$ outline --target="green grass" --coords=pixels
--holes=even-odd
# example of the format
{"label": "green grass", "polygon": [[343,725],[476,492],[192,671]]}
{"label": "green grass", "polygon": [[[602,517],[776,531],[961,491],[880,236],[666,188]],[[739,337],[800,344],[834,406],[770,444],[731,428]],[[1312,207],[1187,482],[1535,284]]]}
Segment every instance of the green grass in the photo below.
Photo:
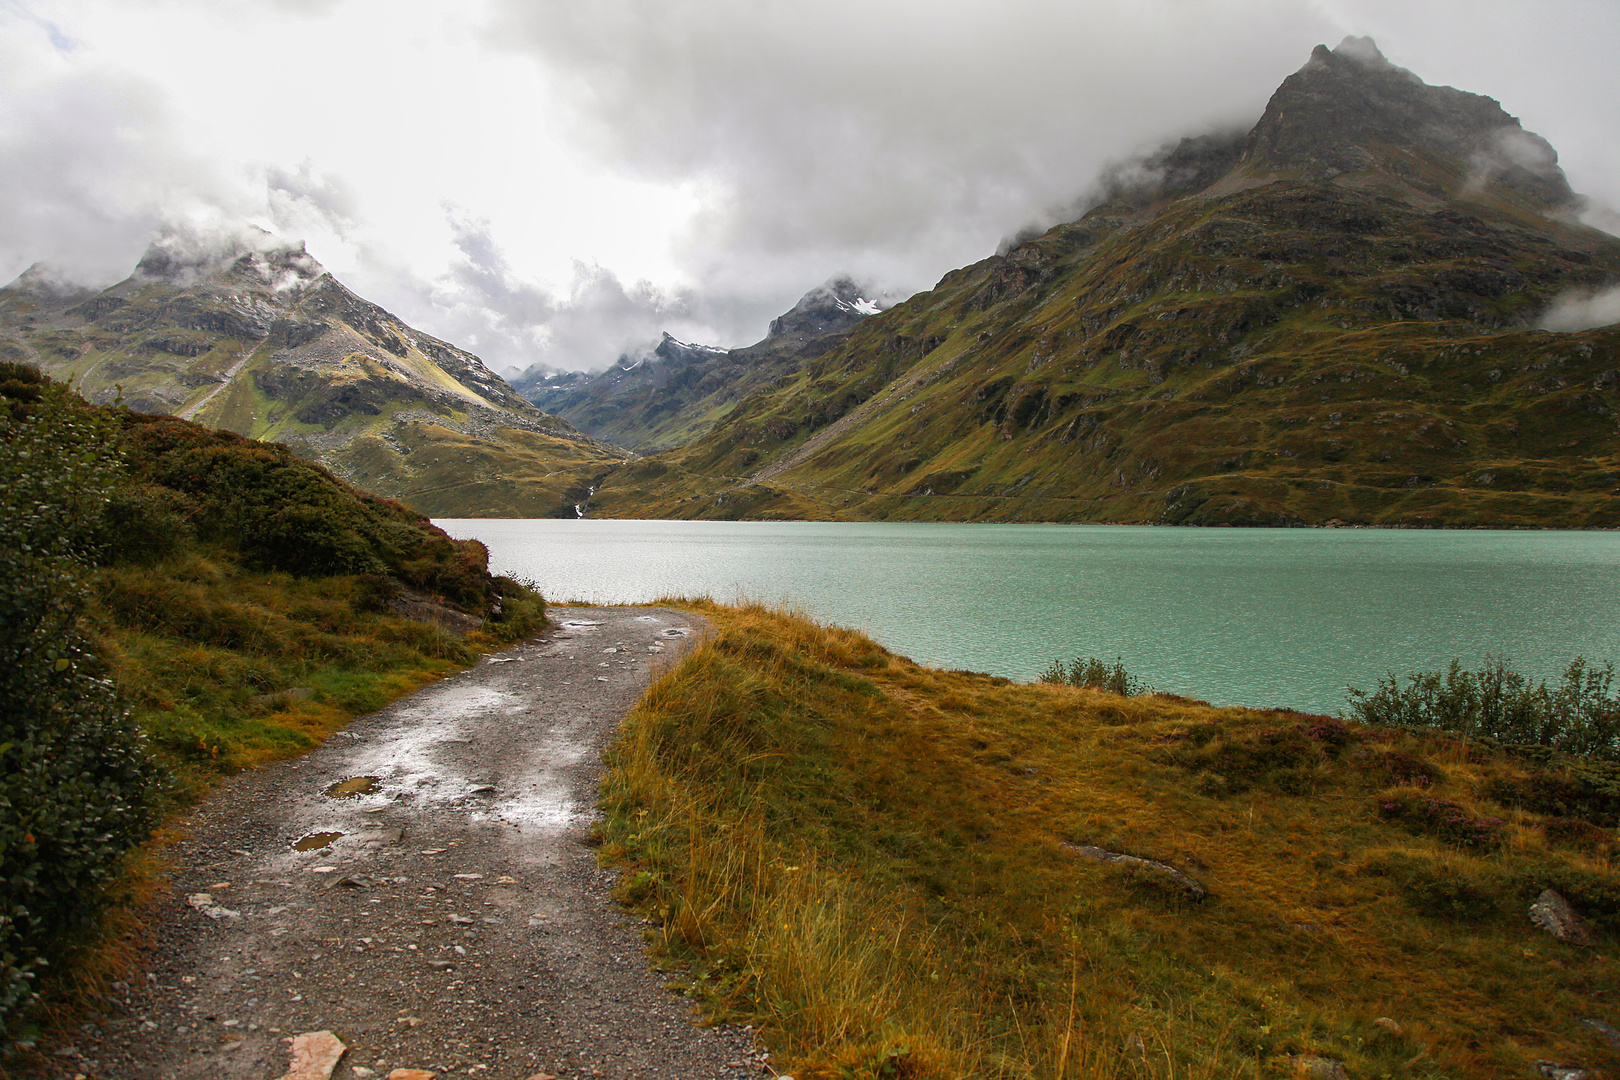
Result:
{"label": "green grass", "polygon": [[[1613,1069],[1620,1059],[1576,1019],[1604,1015],[1614,989],[1620,889],[1612,827],[1530,809],[1530,796],[1555,791],[1565,765],[1527,761],[1446,736],[1365,727],[1291,713],[1222,709],[1160,694],[1135,697],[921,668],[852,633],[760,608],[699,605],[715,633],[649,690],[610,751],[603,851],[629,868],[623,895],[653,919],[652,941],[676,980],[716,1015],[757,1024],[783,1070],[801,1077],[1269,1077],[1289,1075],[1299,1056],[1343,1060],[1353,1076],[1469,1078],[1527,1074],[1538,1057]],[[1524,911],[1544,887],[1561,889],[1598,929],[1597,948],[1567,947],[1533,928]],[[1162,876],[1080,859],[1071,845],[1092,845],[1173,865],[1208,887],[1210,898],[1197,904]],[[1373,1022],[1395,1019],[1400,1036]]]}
{"label": "green grass", "polygon": [[364,714],[474,661],[486,649],[500,647],[540,628],[544,605],[533,593],[506,596],[507,617],[467,636],[377,609],[365,579],[356,575],[313,577],[244,568],[229,547],[197,545],[153,566],[105,568],[95,574],[95,600],[86,618],[123,694],[132,702],[157,751],[179,779],[178,795],[184,802],[206,790],[219,775],[271,759],[304,753],[354,716]]}

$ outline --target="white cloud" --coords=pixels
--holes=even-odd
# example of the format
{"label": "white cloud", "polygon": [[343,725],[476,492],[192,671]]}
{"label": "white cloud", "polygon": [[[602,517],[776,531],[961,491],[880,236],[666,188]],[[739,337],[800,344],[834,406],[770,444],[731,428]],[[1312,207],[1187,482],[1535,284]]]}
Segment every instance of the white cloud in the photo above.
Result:
{"label": "white cloud", "polygon": [[608,363],[638,334],[741,345],[805,291],[838,271],[905,289],[923,288],[1086,191],[1101,168],[1170,137],[1254,120],[1277,83],[1304,62],[1312,45],[1367,32],[1391,59],[1427,78],[1495,96],[1556,147],[1575,189],[1620,206],[1620,98],[1607,92],[1620,8],[1610,0],[1432,0],[1140,0],[823,0],[592,0],[591,4],[513,0],[0,0],[0,278],[44,257],[105,280],[127,271],[159,223],[253,220],[308,246],[342,280],[426,330],[482,351],[493,364]]}
{"label": "white cloud", "polygon": [[1569,292],[1557,298],[1538,320],[1537,325],[1543,329],[1565,332],[1575,332],[1620,323],[1620,285],[1601,291],[1580,290]]}

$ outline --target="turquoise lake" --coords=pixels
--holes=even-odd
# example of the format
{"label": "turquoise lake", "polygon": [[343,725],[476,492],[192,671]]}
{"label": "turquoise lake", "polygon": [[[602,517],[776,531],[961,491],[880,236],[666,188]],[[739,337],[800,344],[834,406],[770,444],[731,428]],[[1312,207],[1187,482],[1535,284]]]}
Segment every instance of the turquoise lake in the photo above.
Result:
{"label": "turquoise lake", "polygon": [[792,604],[819,619],[866,631],[889,648],[931,666],[979,670],[1027,681],[1057,658],[1123,658],[1128,669],[1159,689],[1227,705],[1278,706],[1334,714],[1346,708],[1346,685],[1371,689],[1384,674],[1443,668],[1455,656],[1476,667],[1486,654],[1507,655],[1521,672],[1555,678],[1578,653],[1598,662],[1620,659],[1620,532],[1201,529],[1067,525],[449,519],[436,522],[454,536],[481,539],[490,549],[492,571],[534,581],[549,599],[625,604],[680,594]]}

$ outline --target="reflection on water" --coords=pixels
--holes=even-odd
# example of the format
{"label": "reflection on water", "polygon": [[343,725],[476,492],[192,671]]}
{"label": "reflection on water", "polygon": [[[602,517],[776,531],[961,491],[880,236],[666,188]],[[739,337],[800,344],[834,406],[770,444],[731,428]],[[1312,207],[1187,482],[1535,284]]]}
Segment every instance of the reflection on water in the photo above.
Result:
{"label": "reflection on water", "polygon": [[325,849],[345,834],[337,831],[324,831],[307,834],[292,845],[294,850],[301,852]]}
{"label": "reflection on water", "polygon": [[325,789],[325,796],[332,798],[351,798],[373,793],[378,785],[379,778],[374,776],[360,776],[332,784]]}
{"label": "reflection on water", "polygon": [[535,581],[549,598],[620,604],[688,594],[794,604],[816,617],[867,631],[891,649],[932,665],[1031,679],[1054,658],[1122,657],[1130,670],[1160,689],[1216,702],[1338,712],[1346,684],[1370,688],[1384,673],[1443,667],[1454,656],[1476,666],[1486,653],[1508,655],[1521,670],[1554,677],[1576,655],[1620,661],[1620,532],[1189,529],[1114,526],[453,519],[438,522],[454,536],[479,538],[490,547],[492,571]]}

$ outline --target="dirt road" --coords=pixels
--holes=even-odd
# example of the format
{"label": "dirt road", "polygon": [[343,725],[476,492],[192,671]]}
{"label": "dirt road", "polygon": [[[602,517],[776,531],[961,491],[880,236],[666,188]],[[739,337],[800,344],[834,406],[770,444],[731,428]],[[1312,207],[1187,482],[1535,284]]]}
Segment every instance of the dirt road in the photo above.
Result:
{"label": "dirt road", "polygon": [[665,609],[558,608],[549,632],[362,719],[306,757],[234,777],[188,819],[144,976],[69,1046],[50,1050],[48,1076],[143,1080],[280,1078],[289,1068],[288,1037],[330,1029],[348,1046],[335,1077],[385,1077],[396,1068],[501,1080],[536,1076],[718,1078],[772,1075],[744,1029],[697,1029],[687,1003],[669,993],[645,959],[637,930],[608,897],[614,879],[587,845],[603,746],[647,683],[649,668],[676,655],[700,629],[695,617]]}

